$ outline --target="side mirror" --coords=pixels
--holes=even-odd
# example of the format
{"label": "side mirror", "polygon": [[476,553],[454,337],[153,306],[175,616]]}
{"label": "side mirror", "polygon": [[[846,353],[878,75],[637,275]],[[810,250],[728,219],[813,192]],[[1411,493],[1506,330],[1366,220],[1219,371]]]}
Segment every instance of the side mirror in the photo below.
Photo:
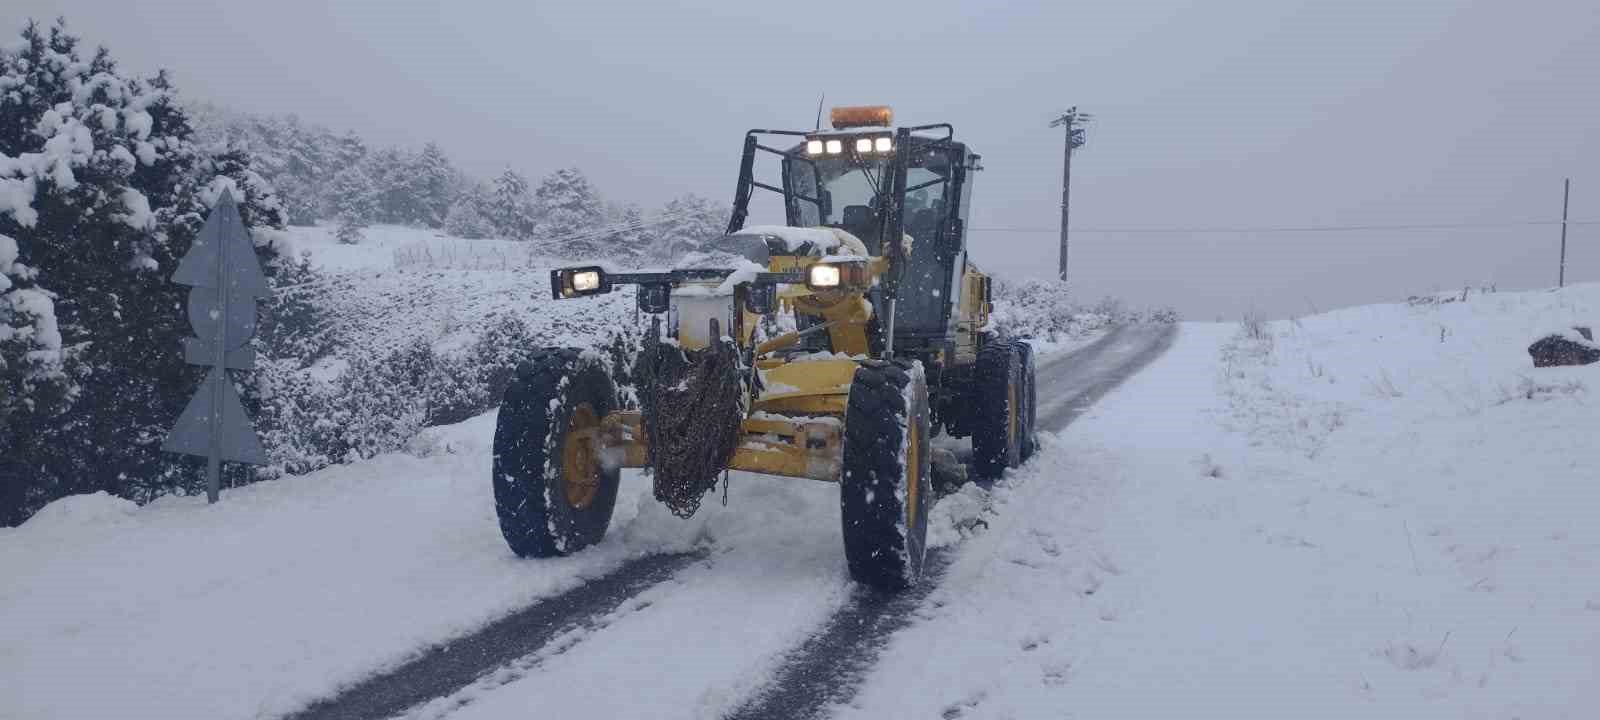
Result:
{"label": "side mirror", "polygon": [[605,271],[596,265],[587,267],[565,268],[551,271],[550,283],[553,299],[564,299],[609,293],[612,287]]}

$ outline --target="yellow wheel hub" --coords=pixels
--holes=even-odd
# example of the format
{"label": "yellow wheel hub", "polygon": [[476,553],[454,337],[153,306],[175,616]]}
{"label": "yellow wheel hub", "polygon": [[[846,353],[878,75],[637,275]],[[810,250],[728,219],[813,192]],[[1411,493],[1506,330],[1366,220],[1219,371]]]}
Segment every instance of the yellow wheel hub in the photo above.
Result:
{"label": "yellow wheel hub", "polygon": [[600,490],[601,472],[599,458],[600,421],[592,406],[586,402],[574,408],[562,446],[562,471],[560,481],[563,485],[565,499],[570,506],[579,509],[585,508],[592,503]]}

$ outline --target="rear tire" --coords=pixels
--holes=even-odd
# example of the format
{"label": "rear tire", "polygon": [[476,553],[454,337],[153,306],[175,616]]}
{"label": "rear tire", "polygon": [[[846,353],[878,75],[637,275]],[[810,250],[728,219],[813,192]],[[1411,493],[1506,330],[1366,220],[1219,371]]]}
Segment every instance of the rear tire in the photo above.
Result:
{"label": "rear tire", "polygon": [[1020,459],[1024,462],[1030,459],[1037,449],[1037,414],[1035,368],[1032,346],[1025,341],[1019,340],[1013,343],[1017,350],[1021,361],[1021,370],[1023,389],[1021,396],[1023,410],[1019,425],[1021,429]]}
{"label": "rear tire", "polygon": [[897,590],[912,586],[920,579],[926,554],[927,517],[933,502],[930,447],[931,429],[926,382],[921,363],[865,361],[854,373],[845,420],[842,475],[840,483],[843,537],[850,574],[855,581],[880,589]]}
{"label": "rear tire", "polygon": [[976,469],[979,476],[991,480],[1000,477],[1007,468],[1017,467],[1021,462],[1023,429],[1021,425],[1025,393],[1020,355],[1014,345],[1007,342],[991,341],[982,348],[977,357],[973,404],[973,429],[972,440]]}
{"label": "rear tire", "polygon": [[601,462],[599,422],[614,409],[616,392],[602,359],[582,356],[576,349],[540,350],[518,368],[499,411],[493,445],[493,484],[498,520],[507,543],[518,556],[552,557],[574,552],[603,539],[613,512],[620,479],[620,467]]}

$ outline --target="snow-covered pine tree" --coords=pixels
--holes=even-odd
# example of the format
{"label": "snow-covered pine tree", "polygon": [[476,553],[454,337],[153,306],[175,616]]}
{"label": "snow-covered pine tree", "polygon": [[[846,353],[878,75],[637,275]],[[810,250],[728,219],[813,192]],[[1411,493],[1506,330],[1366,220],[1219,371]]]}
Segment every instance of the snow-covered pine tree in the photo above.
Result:
{"label": "snow-covered pine tree", "polygon": [[[227,186],[242,194],[241,213],[249,224],[281,224],[276,201],[249,172],[247,155],[211,159],[192,143],[192,131],[165,74],[146,81],[124,76],[104,49],[86,59],[60,20],[49,29],[30,22],[22,31],[20,44],[0,44],[0,234],[7,237],[6,335],[13,341],[0,348],[7,369],[5,395],[25,411],[0,416],[0,525],[18,522],[43,503],[66,494],[103,490],[142,500],[167,490],[199,487],[202,475],[196,462],[162,454],[159,445],[191,394],[201,371],[184,363],[179,340],[191,332],[183,310],[187,289],[168,280],[203,223],[208,204]],[[11,384],[20,367],[47,382]]]}
{"label": "snow-covered pine tree", "polygon": [[658,260],[670,262],[692,252],[730,251],[737,252],[739,248],[723,247],[719,241],[724,238],[730,213],[728,208],[693,194],[686,194],[668,202],[661,210],[662,221],[651,228],[651,235],[655,238],[654,252]]}
{"label": "snow-covered pine tree", "polygon": [[253,115],[231,111],[211,103],[191,103],[185,106],[195,130],[196,142],[208,154],[244,151],[252,156],[251,165],[276,191],[284,207],[287,221],[294,224],[314,224],[320,212],[320,192],[334,169],[330,160],[338,138],[326,129],[302,123],[296,115]]}
{"label": "snow-covered pine tree", "polygon": [[370,154],[365,164],[365,168],[376,192],[375,222],[403,225],[420,225],[419,200],[412,175],[416,155],[403,149],[390,147],[378,150]]}
{"label": "snow-covered pine tree", "polygon": [[604,255],[608,244],[603,236],[599,236],[606,228],[604,203],[585,176],[576,167],[558,170],[544,178],[534,193],[535,239],[548,250],[556,255],[575,258],[592,258]]}
{"label": "snow-covered pine tree", "polygon": [[429,141],[415,158],[410,175],[410,181],[413,187],[412,194],[418,204],[417,215],[423,224],[432,228],[442,228],[459,188],[463,185],[461,173],[454,167],[442,149],[435,143]]}
{"label": "snow-covered pine tree", "polygon": [[336,167],[341,169],[359,164],[365,161],[369,152],[365,141],[352,130],[347,130],[334,141],[332,149],[332,159]]}
{"label": "snow-covered pine tree", "polygon": [[643,212],[638,206],[630,204],[614,208],[608,214],[608,224],[616,229],[603,240],[613,248],[614,255],[620,262],[636,266],[652,257],[650,234],[652,228],[648,227]]}
{"label": "snow-covered pine tree", "polygon": [[364,164],[356,164],[346,168],[334,176],[328,185],[325,199],[326,211],[333,219],[336,225],[336,239],[347,244],[356,244],[362,240],[362,231],[378,217],[379,195],[372,179],[368,175]]}
{"label": "snow-covered pine tree", "polygon": [[489,206],[491,196],[489,188],[481,183],[472,183],[466,185],[457,195],[446,214],[443,229],[450,235],[463,238],[474,239],[490,237],[496,235],[496,229],[485,209]]}
{"label": "snow-covered pine tree", "polygon": [[534,232],[534,215],[533,200],[528,191],[528,182],[523,176],[508,167],[493,183],[486,206],[480,209],[488,218],[495,231],[495,235],[509,239],[530,240]]}

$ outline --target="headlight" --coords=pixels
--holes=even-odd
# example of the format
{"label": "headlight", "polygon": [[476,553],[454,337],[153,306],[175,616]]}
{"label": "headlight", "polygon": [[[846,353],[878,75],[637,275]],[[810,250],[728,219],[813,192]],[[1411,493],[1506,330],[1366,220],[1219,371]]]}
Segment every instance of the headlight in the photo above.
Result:
{"label": "headlight", "polygon": [[826,152],[829,154],[837,154],[841,153],[843,148],[842,141],[838,140],[828,140],[826,143]]}
{"label": "headlight", "polygon": [[858,138],[855,143],[855,150],[859,153],[867,153],[872,151],[873,147],[872,139],[868,138]]}
{"label": "headlight", "polygon": [[809,267],[807,282],[808,287],[815,288],[834,288],[839,286],[841,278],[840,268],[834,265],[822,264],[815,264]]}
{"label": "headlight", "polygon": [[595,266],[559,269],[551,271],[551,283],[552,295],[556,300],[610,292],[611,288],[603,269]]}
{"label": "headlight", "polygon": [[811,140],[807,142],[806,147],[807,153],[813,155],[822,154],[824,151],[824,143],[820,140]]}
{"label": "headlight", "polygon": [[889,152],[892,148],[892,140],[888,137],[879,137],[874,140],[876,152]]}
{"label": "headlight", "polygon": [[814,264],[807,268],[806,286],[812,290],[864,290],[871,287],[873,280],[873,275],[867,258],[842,258]]}

